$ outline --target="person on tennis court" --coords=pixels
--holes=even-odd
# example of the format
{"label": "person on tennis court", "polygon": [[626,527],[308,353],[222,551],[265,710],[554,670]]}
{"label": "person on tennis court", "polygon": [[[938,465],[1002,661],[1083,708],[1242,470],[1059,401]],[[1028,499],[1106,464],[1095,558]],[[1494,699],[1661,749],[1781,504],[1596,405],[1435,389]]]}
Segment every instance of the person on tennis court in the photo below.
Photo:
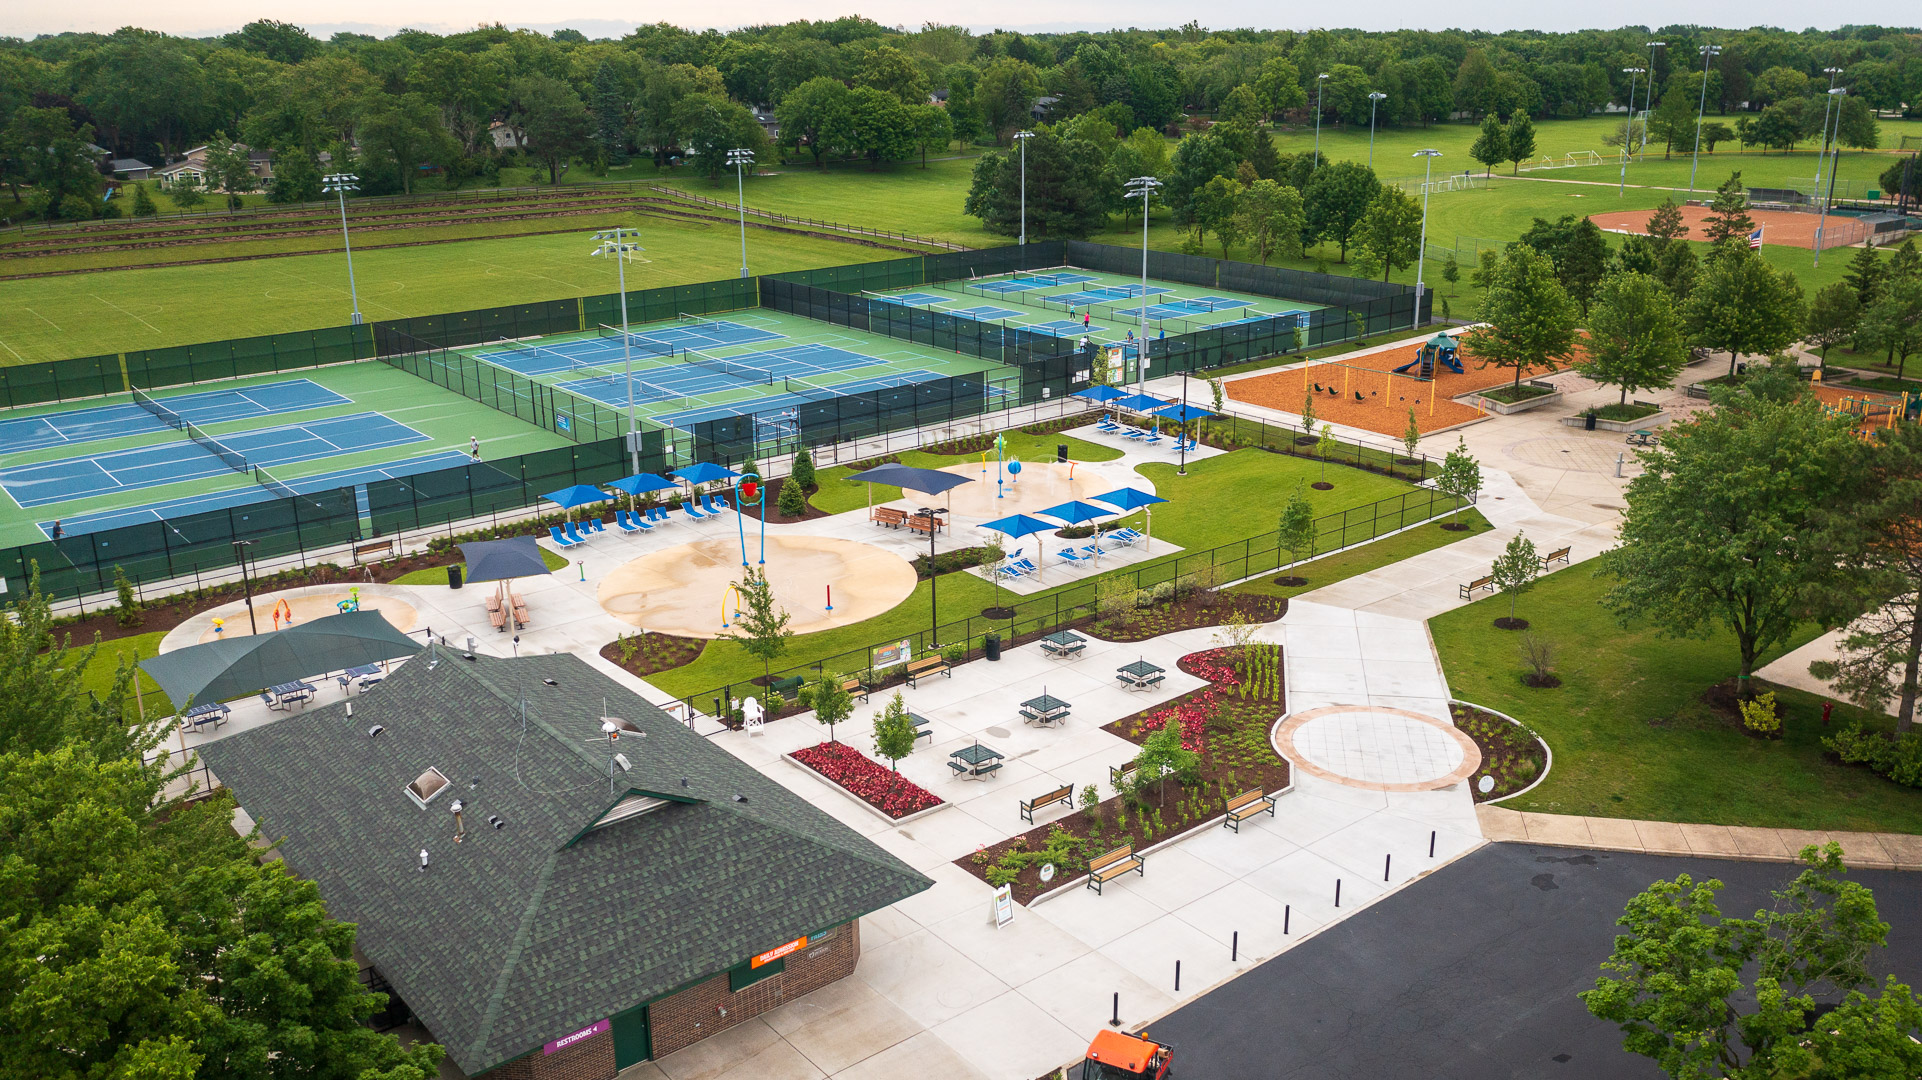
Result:
{"label": "person on tennis court", "polygon": [[470,435],[470,457],[477,462],[481,459],[481,454],[478,442],[477,437]]}
{"label": "person on tennis court", "polygon": [[63,538],[65,534],[64,529],[60,521],[57,518],[52,524],[50,531],[50,539],[57,540]]}
{"label": "person on tennis court", "polygon": [[1083,316],[1084,326],[1084,330],[1091,329],[1091,313],[1084,312]]}

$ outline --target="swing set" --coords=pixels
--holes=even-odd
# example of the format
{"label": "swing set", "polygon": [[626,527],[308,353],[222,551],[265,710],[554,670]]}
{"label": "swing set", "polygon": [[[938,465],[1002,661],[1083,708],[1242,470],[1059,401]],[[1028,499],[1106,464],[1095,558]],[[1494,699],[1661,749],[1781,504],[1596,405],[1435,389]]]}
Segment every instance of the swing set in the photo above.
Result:
{"label": "swing set", "polygon": [[[1433,417],[1436,399],[1440,396],[1434,379],[1331,361],[1312,365],[1302,371],[1304,386],[1309,393],[1356,404],[1377,404],[1394,408],[1421,407],[1426,399],[1428,415]],[[1339,368],[1341,377],[1338,385],[1331,368]]]}

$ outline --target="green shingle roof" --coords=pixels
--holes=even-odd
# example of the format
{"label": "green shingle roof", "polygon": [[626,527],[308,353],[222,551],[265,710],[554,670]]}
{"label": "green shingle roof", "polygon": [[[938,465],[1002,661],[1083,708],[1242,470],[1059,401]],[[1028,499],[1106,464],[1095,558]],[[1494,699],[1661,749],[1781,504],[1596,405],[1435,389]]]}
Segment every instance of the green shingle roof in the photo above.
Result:
{"label": "green shingle roof", "polygon": [[[365,697],[316,709],[205,745],[200,754],[281,851],[290,869],[317,882],[334,918],[358,924],[358,945],[464,1071],[473,1075],[539,1048],[544,1042],[706,977],[794,938],[841,924],[931,887],[929,879],[572,655],[466,659],[445,649],[409,660]],[[598,728],[603,714],[624,718],[646,733],[614,744],[632,765],[609,787],[609,749]],[[616,801],[634,791],[676,800],[658,809],[587,831]],[[452,781],[424,810],[407,796],[405,786],[432,766]],[[457,845],[451,804],[463,800],[466,838]]]}

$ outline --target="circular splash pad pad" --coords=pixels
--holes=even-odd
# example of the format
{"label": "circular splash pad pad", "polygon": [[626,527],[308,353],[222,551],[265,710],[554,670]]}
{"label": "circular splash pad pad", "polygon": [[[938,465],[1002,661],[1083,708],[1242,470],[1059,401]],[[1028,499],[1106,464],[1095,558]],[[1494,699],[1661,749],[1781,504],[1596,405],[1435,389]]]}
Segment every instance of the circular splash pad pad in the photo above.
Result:
{"label": "circular splash pad pad", "polygon": [[[917,579],[911,564],[900,556],[873,545],[838,538],[810,536],[768,536],[765,569],[777,601],[791,616],[788,627],[796,633],[809,633],[858,622],[890,610],[911,595]],[[722,626],[724,601],[730,623],[734,612],[729,588],[743,573],[739,540],[731,536],[700,540],[642,556],[609,572],[598,587],[597,601],[611,616],[649,631],[698,638],[716,638],[729,631]],[[758,538],[748,538],[749,559],[760,558]],[[827,591],[831,586],[833,609],[827,610]]]}

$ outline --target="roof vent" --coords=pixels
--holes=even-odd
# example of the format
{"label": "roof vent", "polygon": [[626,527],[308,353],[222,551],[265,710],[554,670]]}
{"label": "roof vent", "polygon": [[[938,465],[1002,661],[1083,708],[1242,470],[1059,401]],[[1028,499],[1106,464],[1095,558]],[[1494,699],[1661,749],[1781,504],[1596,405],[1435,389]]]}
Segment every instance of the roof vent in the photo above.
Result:
{"label": "roof vent", "polygon": [[610,810],[594,823],[593,828],[600,828],[671,804],[666,800],[640,794],[629,794],[618,802]]}
{"label": "roof vent", "polygon": [[551,687],[558,686],[557,681],[551,678],[543,678],[542,680],[543,684]]}
{"label": "roof vent", "polygon": [[449,779],[437,769],[431,767],[405,787],[410,799],[423,809],[440,793],[449,786]]}
{"label": "roof vent", "polygon": [[367,730],[367,734],[370,739],[376,738],[386,730],[382,724],[374,724]]}
{"label": "roof vent", "polygon": [[748,801],[745,795],[736,794],[730,797],[732,802],[739,803],[745,803]]}
{"label": "roof vent", "polygon": [[499,830],[504,827],[504,820],[498,815],[490,815],[487,819],[488,822],[494,829]]}

